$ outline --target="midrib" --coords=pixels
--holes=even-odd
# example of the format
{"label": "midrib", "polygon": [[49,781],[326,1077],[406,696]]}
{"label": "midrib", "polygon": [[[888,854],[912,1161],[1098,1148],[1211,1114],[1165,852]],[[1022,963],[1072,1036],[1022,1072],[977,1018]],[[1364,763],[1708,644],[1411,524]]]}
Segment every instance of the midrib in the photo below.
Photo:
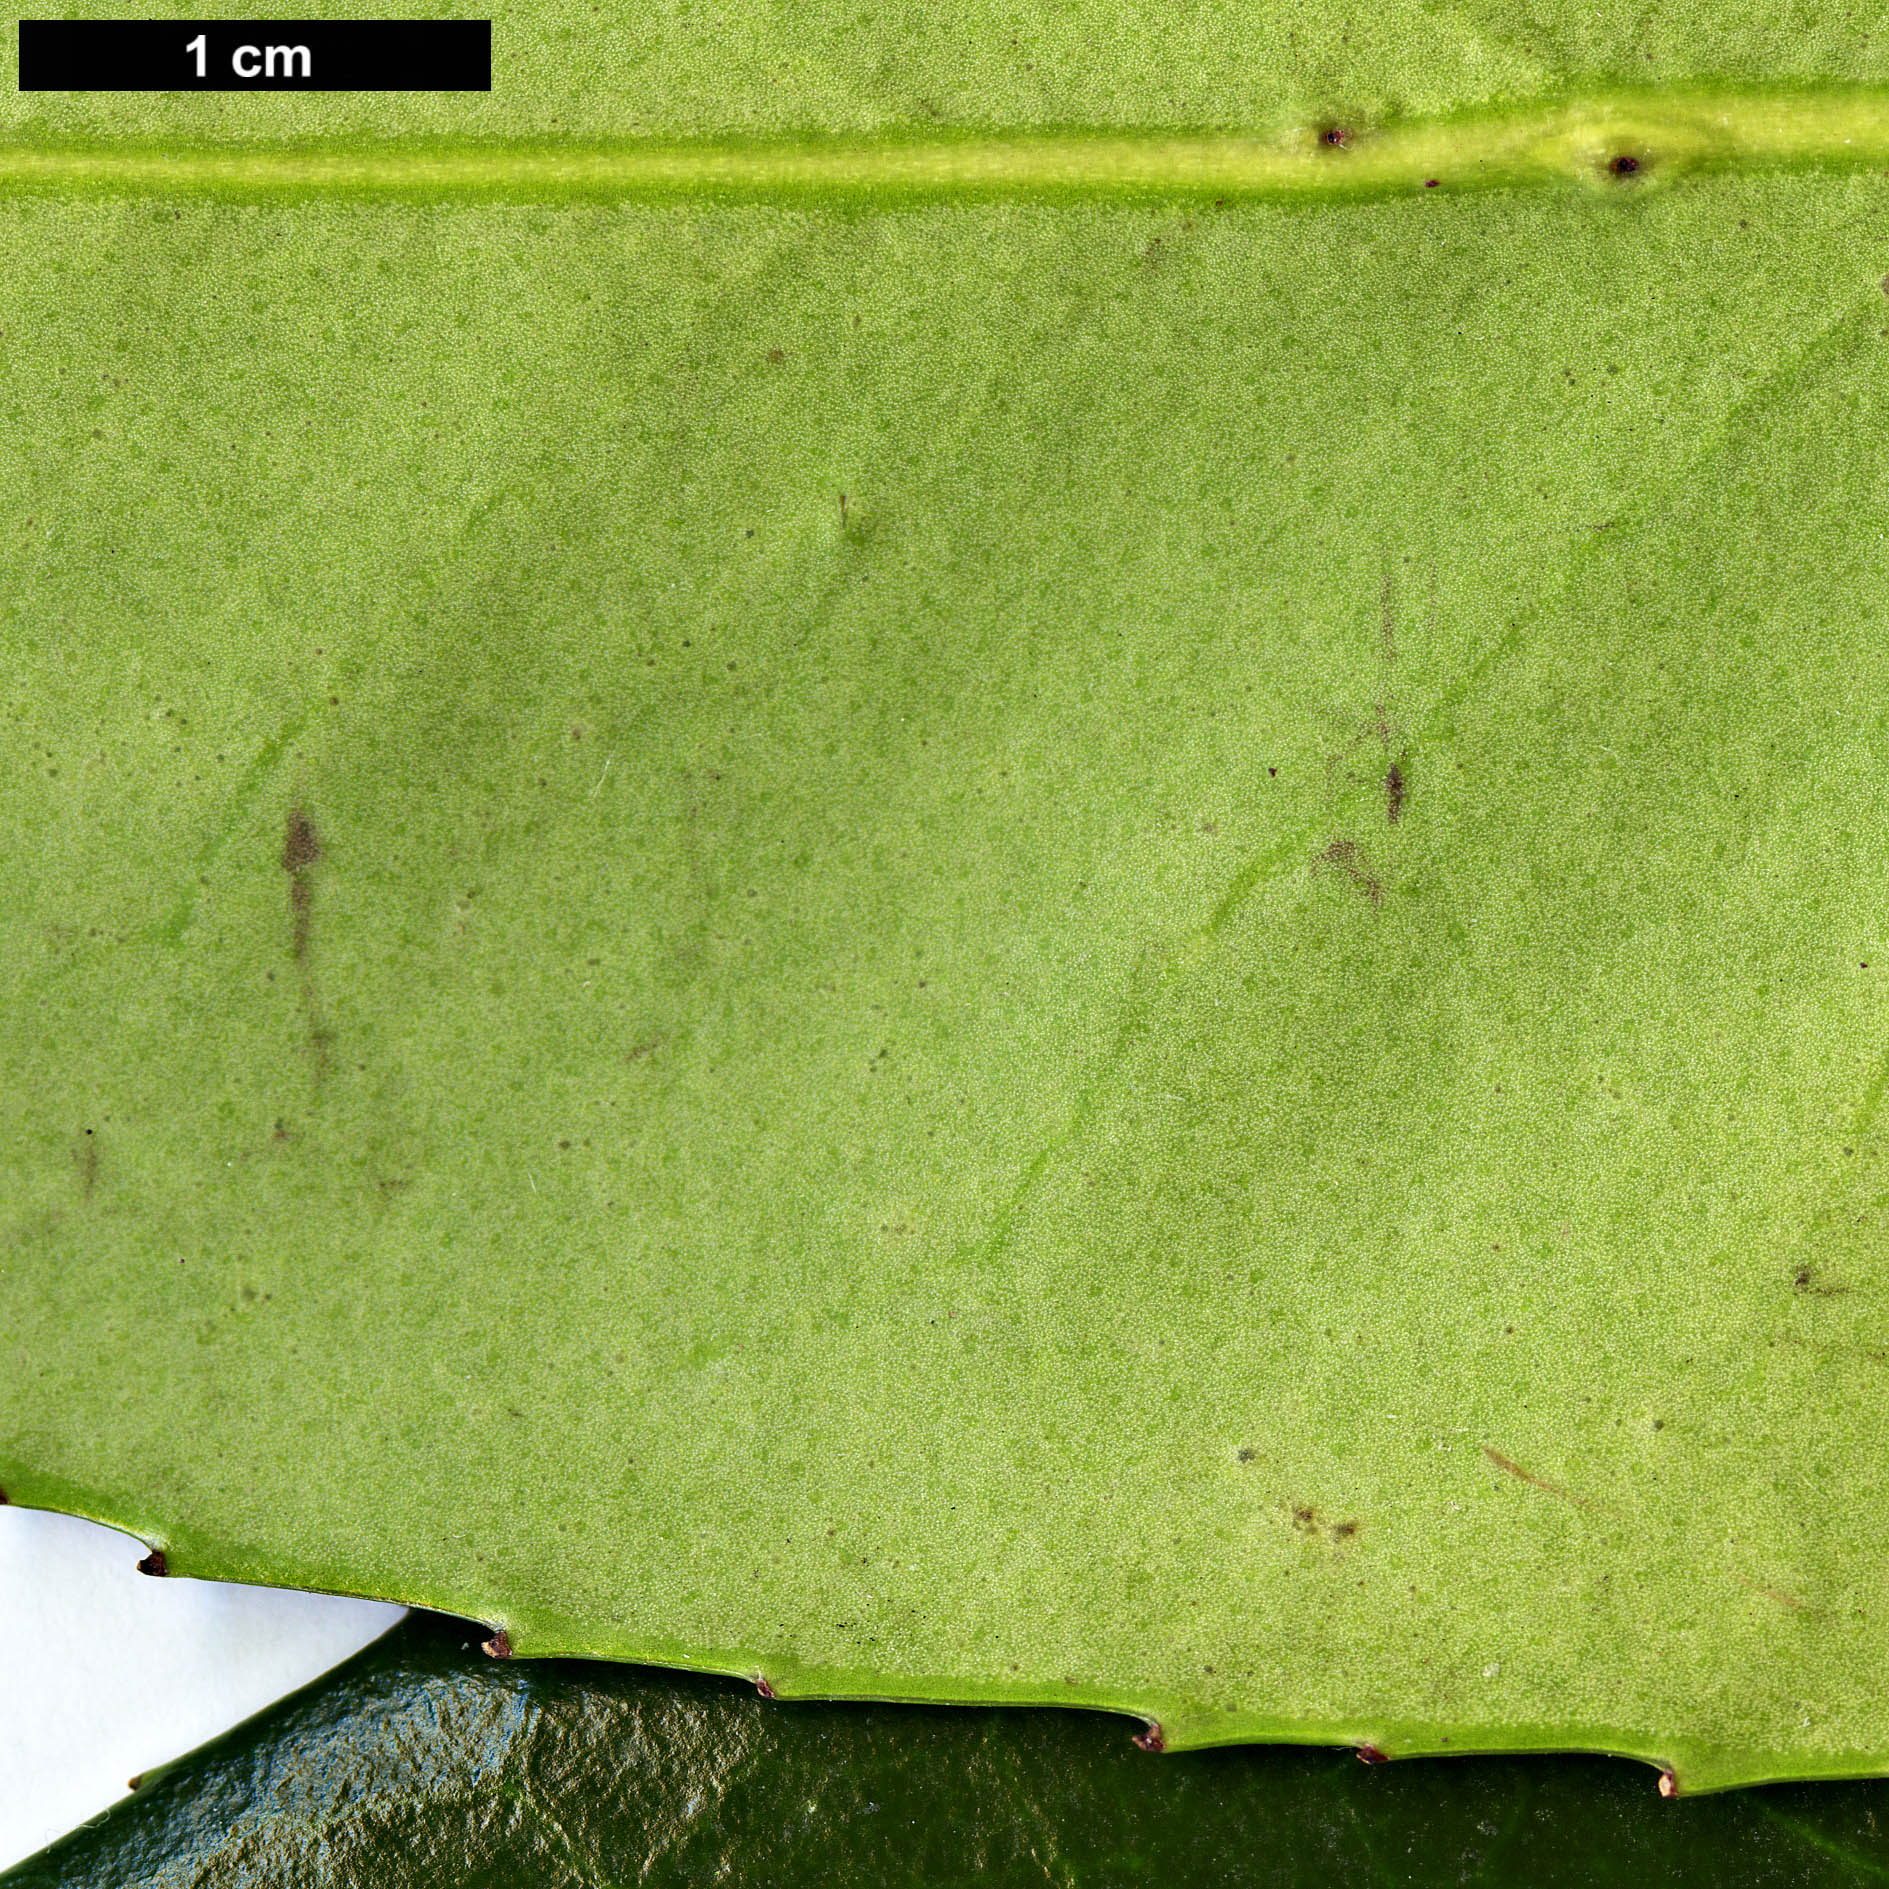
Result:
{"label": "midrib", "polygon": [[721,141],[455,142],[427,137],[298,145],[161,146],[127,141],[0,140],[0,193],[540,200],[564,199],[893,201],[1072,198],[1312,199],[1555,185],[1627,193],[1703,170],[1792,167],[1859,168],[1889,164],[1889,89],[1657,92],[1584,97],[1396,125],[1310,124],[1280,136],[1083,131]]}

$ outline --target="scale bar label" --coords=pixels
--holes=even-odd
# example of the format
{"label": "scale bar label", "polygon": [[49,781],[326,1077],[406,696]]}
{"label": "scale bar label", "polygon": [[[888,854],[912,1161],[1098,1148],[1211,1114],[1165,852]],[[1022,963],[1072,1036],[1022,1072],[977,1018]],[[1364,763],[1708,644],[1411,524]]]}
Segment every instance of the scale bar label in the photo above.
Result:
{"label": "scale bar label", "polygon": [[173,20],[19,21],[19,90],[28,91],[489,91],[491,87],[491,24],[490,20],[196,21]]}

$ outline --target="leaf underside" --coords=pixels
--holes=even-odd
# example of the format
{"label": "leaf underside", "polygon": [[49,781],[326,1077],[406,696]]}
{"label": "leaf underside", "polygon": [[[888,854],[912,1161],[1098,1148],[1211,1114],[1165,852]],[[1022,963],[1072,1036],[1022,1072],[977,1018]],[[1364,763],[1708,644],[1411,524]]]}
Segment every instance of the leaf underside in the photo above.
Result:
{"label": "leaf underside", "polygon": [[[378,1594],[490,1620],[521,1654],[594,1654],[763,1676],[778,1693],[1099,1705],[1157,1720],[1167,1746],[1340,1739],[1398,1753],[1580,1748],[1646,1757],[1692,1788],[1886,1767],[1883,1447],[1888,678],[1882,582],[1889,202],[1879,170],[1779,165],[1660,171],[1628,178],[1357,198],[844,202],[386,200],[300,189],[22,189],[0,198],[0,690],[0,1477],[9,1496],[132,1527],[184,1572]],[[1034,81],[957,18],[963,98],[904,88],[823,13],[772,89],[748,66],[789,29],[756,9],[738,54],[616,23],[602,63],[550,77],[548,16],[520,25],[522,85],[488,100],[225,100],[8,100],[11,152],[197,137],[266,156],[292,138],[794,135],[1191,124],[1321,136],[1340,110],[1446,113],[1630,78],[1636,86],[1882,81],[1841,23],[1777,47],[1759,25],[1668,10],[1629,48],[1469,11],[1261,70],[1243,107],[1223,64],[1164,65],[1211,8],[1143,22],[1102,7],[1032,24]]]}

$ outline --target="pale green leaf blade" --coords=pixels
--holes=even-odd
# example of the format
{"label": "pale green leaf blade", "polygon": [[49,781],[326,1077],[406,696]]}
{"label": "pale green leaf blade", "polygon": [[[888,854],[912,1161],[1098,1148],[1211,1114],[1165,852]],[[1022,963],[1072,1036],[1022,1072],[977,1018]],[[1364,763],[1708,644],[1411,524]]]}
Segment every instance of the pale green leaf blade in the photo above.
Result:
{"label": "pale green leaf blade", "polygon": [[521,1653],[593,1653],[752,1674],[784,1692],[1099,1704],[1157,1719],[1170,1746],[1282,1737],[1424,1750],[1588,1748],[1647,1757],[1694,1786],[1882,1768],[1883,978],[1885,200],[1867,171],[1660,168],[1638,176],[1299,203],[944,200],[918,205],[377,201],[371,189],[22,195],[0,216],[5,378],[0,1082],[0,1464],[8,1494],[137,1528],[181,1571],[379,1593],[490,1619]]}

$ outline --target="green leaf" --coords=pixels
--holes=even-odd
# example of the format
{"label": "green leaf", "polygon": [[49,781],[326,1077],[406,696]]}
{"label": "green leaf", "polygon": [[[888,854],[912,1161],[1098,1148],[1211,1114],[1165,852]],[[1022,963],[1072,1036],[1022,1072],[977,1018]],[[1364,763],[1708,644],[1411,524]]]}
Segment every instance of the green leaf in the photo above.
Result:
{"label": "green leaf", "polygon": [[762,1676],[780,1693],[1101,1705],[1154,1720],[1169,1747],[1281,1738],[1413,1752],[1574,1748],[1646,1757],[1692,1788],[1883,1769],[1889,1498],[1882,1471],[1889,714],[1883,556],[1888,114],[1875,52],[1835,18],[1782,45],[1740,15],[1665,14],[1637,43],[1471,13],[1259,58],[1174,59],[1211,10],[1142,18],[1096,3],[1002,42],[968,10],[892,77],[897,19],[846,39],[837,13],[751,18],[748,39],[622,28],[554,84],[551,28],[520,22],[515,87],[482,100],[11,100],[0,219],[4,711],[0,737],[0,1478],[11,1496],[131,1527],[183,1572],[380,1594],[487,1619],[523,1654],[592,1654]]}
{"label": "green leaf", "polygon": [[8,1889],[261,1881],[387,1889],[539,1883],[776,1885],[815,1881],[1113,1885],[1139,1882],[1447,1885],[1464,1883],[1868,1886],[1889,1876],[1880,1783],[1779,1787],[1663,1804],[1639,1769],[1601,1760],[1488,1759],[1364,1768],[1349,1754],[1248,1749],[1150,1759],[1106,1721],[1075,1712],[767,1704],[725,1682],[583,1663],[490,1662],[460,1623],[414,1617],[335,1675],[141,1786],[139,1795],[4,1878]]}

